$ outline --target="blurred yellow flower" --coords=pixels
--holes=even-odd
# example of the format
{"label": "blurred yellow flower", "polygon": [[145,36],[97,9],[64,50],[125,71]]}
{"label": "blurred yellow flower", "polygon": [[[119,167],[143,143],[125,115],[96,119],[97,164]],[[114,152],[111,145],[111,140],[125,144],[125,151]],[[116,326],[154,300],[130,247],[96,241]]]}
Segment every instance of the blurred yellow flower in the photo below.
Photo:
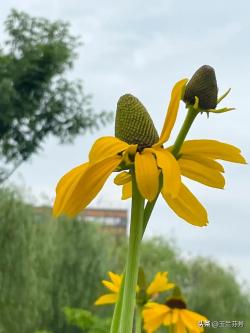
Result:
{"label": "blurred yellow flower", "polygon": [[151,302],[146,304],[142,313],[144,322],[144,328],[147,333],[154,333],[162,325],[167,326],[171,326],[173,333],[199,333],[204,331],[203,327],[201,327],[198,323],[207,321],[207,318],[197,313],[187,309],[184,301],[178,298],[171,298],[164,304],[160,304]]}
{"label": "blurred yellow flower", "polygon": [[113,292],[108,294],[103,295],[96,300],[95,305],[99,305],[110,304],[116,303],[122,280],[122,275],[119,275],[112,272],[108,272],[111,281],[109,281],[103,280],[102,282],[105,287],[111,291]]}
{"label": "blurred yellow flower", "polygon": [[[121,284],[122,279],[122,275],[115,274],[111,272],[107,273],[109,274],[111,281],[109,281],[103,280],[102,282],[105,287],[111,291],[112,291],[112,293],[106,294],[101,296],[96,300],[95,305],[100,305],[111,304],[116,303]],[[173,283],[169,283],[168,280],[168,273],[166,272],[158,272],[155,276],[153,280],[148,287],[146,291],[146,293],[149,300],[151,296],[163,292],[173,288],[175,286]],[[137,292],[139,292],[139,288],[137,285]]]}
{"label": "blurred yellow flower", "polygon": [[157,272],[153,280],[148,287],[146,291],[147,293],[147,295],[151,296],[158,293],[166,291],[173,288],[175,286],[174,283],[169,283],[168,280],[168,272]]}

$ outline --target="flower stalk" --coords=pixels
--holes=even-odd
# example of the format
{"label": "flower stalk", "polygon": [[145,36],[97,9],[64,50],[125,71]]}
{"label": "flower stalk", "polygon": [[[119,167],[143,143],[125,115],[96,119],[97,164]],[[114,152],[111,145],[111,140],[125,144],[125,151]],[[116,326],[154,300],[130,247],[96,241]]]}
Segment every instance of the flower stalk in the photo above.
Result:
{"label": "flower stalk", "polygon": [[125,274],[125,270],[123,276],[121,286],[118,294],[118,298],[116,304],[115,302],[115,306],[112,321],[111,326],[110,333],[115,333],[119,332],[120,322],[122,307],[123,298],[124,292],[124,286]]}
{"label": "flower stalk", "polygon": [[[181,129],[179,133],[173,146],[172,152],[175,157],[177,157],[183,143],[194,120],[196,118],[197,112],[194,107],[190,106],[187,114]],[[123,283],[120,290],[118,300],[115,306],[111,328],[110,333],[118,333],[119,324],[121,316],[122,305],[124,292],[124,284]],[[144,233],[151,215],[155,205],[158,198],[158,194],[153,202],[148,201],[143,212],[143,221],[142,238]],[[136,314],[136,322],[138,320]],[[133,197],[132,199],[132,206],[133,204]],[[123,281],[124,281],[125,277],[125,273]],[[132,222],[132,215],[131,220]],[[134,194],[134,188],[133,191]],[[161,189],[161,184],[160,187]],[[160,195],[160,190],[159,193]],[[132,210],[133,212],[133,207]]]}
{"label": "flower stalk", "polygon": [[120,332],[125,333],[131,333],[133,328],[133,322],[135,306],[136,298],[136,290],[138,275],[139,268],[140,246],[141,241],[142,237],[143,226],[144,200],[139,191],[136,184],[135,175],[132,171],[132,182],[133,192],[132,199],[131,220],[130,229],[129,244],[126,267],[126,273],[124,279],[124,290],[120,323]]}
{"label": "flower stalk", "polygon": [[178,154],[185,139],[192,124],[196,117],[198,113],[196,109],[192,106],[189,106],[187,114],[181,129],[176,139],[171,152],[175,157],[176,159],[178,156]]}
{"label": "flower stalk", "polygon": [[141,333],[142,331],[142,311],[141,306],[137,306],[136,309],[135,327],[135,333]]}

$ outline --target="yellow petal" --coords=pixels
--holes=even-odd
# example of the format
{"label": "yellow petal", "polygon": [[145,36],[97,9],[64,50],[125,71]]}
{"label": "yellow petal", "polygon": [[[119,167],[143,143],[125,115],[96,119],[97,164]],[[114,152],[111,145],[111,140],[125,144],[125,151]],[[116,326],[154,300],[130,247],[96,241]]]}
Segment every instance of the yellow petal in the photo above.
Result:
{"label": "yellow petal", "polygon": [[119,287],[113,283],[109,281],[103,280],[102,282],[105,287],[111,291],[115,293],[118,293],[119,291]]}
{"label": "yellow petal", "polygon": [[131,181],[131,174],[125,171],[124,171],[120,173],[114,178],[114,183],[117,185],[123,185]]}
{"label": "yellow petal", "polygon": [[181,318],[186,327],[191,331],[195,333],[199,333],[204,331],[204,329],[198,325],[200,321],[207,321],[207,318],[199,314],[189,310],[185,309],[181,310]]}
{"label": "yellow petal", "polygon": [[128,165],[131,165],[133,162],[134,161],[134,157],[136,153],[138,146],[138,144],[133,144],[131,145],[124,151],[123,156],[123,162]]}
{"label": "yellow petal", "polygon": [[161,145],[168,140],[175,122],[176,120],[178,110],[180,101],[181,101],[183,89],[188,80],[187,79],[183,79],[183,80],[178,81],[174,86],[172,90],[170,102],[168,108],[167,113],[163,127],[159,141],[156,145],[159,146]]}
{"label": "yellow petal", "polygon": [[151,295],[168,290],[174,287],[174,284],[168,282],[168,273],[166,272],[158,272],[155,276],[153,280],[147,289],[147,294],[150,295]]}
{"label": "yellow petal", "polygon": [[122,190],[122,198],[120,199],[124,200],[128,199],[132,197],[132,183],[130,180],[130,182],[123,185]]}
{"label": "yellow petal", "polygon": [[181,183],[181,175],[180,168],[178,163],[174,157],[169,151],[162,149],[155,149],[153,150],[157,158],[157,162],[158,166],[162,169],[163,179],[163,184],[162,191],[167,194],[169,194],[174,197],[176,197],[180,189]]}
{"label": "yellow petal", "polygon": [[93,145],[89,153],[89,159],[90,163],[96,163],[109,157],[115,156],[128,148],[129,146],[127,143],[122,141],[115,137],[109,136],[105,137],[103,137],[98,139]]}
{"label": "yellow petal", "polygon": [[221,189],[224,188],[225,184],[225,180],[222,174],[218,171],[209,168],[195,161],[187,160],[181,158],[179,159],[179,163],[181,170],[181,174],[191,179],[199,182],[205,185],[212,187]]}
{"label": "yellow petal", "polygon": [[122,279],[122,275],[116,274],[110,271],[111,272],[108,272],[109,275],[111,280],[116,286],[120,287]]}
{"label": "yellow petal", "polygon": [[173,308],[175,309],[172,309],[173,314],[172,317],[172,323],[175,324],[179,321],[179,317],[180,317],[181,310],[177,308]]}
{"label": "yellow petal", "polygon": [[147,333],[152,333],[156,331],[163,323],[165,318],[169,311],[169,309],[167,306],[155,303],[147,303],[142,312],[143,317],[144,321],[144,328]]}
{"label": "yellow petal", "polygon": [[64,213],[72,218],[74,216],[86,207],[96,196],[103,186],[106,180],[115,168],[120,164],[122,157],[120,156],[116,156],[114,157],[108,158],[97,163],[89,165],[87,169],[77,178],[73,181],[69,193],[64,201],[64,204],[61,206],[60,213]]}
{"label": "yellow petal", "polygon": [[183,315],[191,321],[192,321],[197,324],[200,321],[207,321],[208,319],[204,316],[200,314],[193,311],[187,309],[183,309],[182,311],[181,309],[182,316],[183,318]]}
{"label": "yellow petal", "polygon": [[89,163],[84,163],[86,164],[81,164],[81,165],[74,168],[63,176],[58,183],[56,189],[56,198],[53,207],[53,215],[55,216],[59,216],[62,212],[64,206],[67,201],[68,198],[71,194],[73,190],[75,185],[78,181],[83,175],[86,171],[89,165]]}
{"label": "yellow petal", "polygon": [[164,316],[163,325],[167,326],[172,325],[173,322],[172,319],[173,316],[172,311],[170,311]]}
{"label": "yellow petal", "polygon": [[135,158],[135,167],[136,181],[140,192],[143,197],[150,201],[154,200],[158,193],[159,187],[159,173],[154,155],[150,152],[144,152],[140,153],[136,153]]}
{"label": "yellow petal", "polygon": [[112,304],[116,303],[116,302],[118,298],[118,294],[113,293],[111,294],[106,294],[100,297],[96,300],[95,305],[97,305]]}
{"label": "yellow petal", "polygon": [[195,161],[211,169],[216,170],[223,173],[224,171],[224,167],[218,162],[210,158],[197,154],[181,154],[181,157],[179,157],[183,160],[188,160]]}
{"label": "yellow petal", "polygon": [[177,215],[185,220],[189,223],[198,226],[203,226],[207,225],[208,221],[207,217],[207,213],[205,209],[194,195],[188,190],[186,186],[182,183],[181,188],[177,197],[178,198],[173,198],[169,195],[162,194],[167,203],[170,207]]}
{"label": "yellow petal", "polygon": [[169,312],[170,308],[168,306],[154,302],[148,302],[147,304],[146,302],[145,309],[150,309],[156,312],[162,313],[162,312],[166,313]]}
{"label": "yellow petal", "polygon": [[[178,333],[187,333],[187,332],[186,328],[184,324],[180,319],[175,325],[175,331],[173,332]],[[196,332],[191,331],[189,332],[192,333],[190,332],[194,333]]]}
{"label": "yellow petal", "polygon": [[214,140],[190,140],[184,142],[181,149],[181,153],[186,154],[197,154],[213,159],[219,159],[232,162],[238,163],[245,164],[246,162],[244,158],[240,153],[240,149],[232,145],[224,143]]}
{"label": "yellow petal", "polygon": [[157,331],[159,327],[163,324],[164,315],[157,315],[152,319],[144,319],[144,330],[148,333],[153,333]]}

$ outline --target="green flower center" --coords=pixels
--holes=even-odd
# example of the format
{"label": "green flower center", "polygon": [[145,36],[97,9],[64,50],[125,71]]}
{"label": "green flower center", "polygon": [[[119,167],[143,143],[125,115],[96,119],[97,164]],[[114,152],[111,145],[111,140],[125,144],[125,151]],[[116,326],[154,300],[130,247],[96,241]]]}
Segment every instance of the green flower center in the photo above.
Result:
{"label": "green flower center", "polygon": [[152,120],[149,114],[143,104],[134,96],[130,94],[126,94],[121,96],[117,104],[117,107],[115,123],[115,136],[120,139],[130,144],[138,144],[138,150],[141,150],[146,147],[149,147],[159,141],[159,137]]}

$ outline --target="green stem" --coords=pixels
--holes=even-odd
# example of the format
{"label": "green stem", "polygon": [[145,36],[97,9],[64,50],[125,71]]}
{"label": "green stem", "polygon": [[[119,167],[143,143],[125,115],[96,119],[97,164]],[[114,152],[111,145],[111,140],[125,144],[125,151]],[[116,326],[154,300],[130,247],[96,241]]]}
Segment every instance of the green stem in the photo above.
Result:
{"label": "green stem", "polygon": [[142,313],[141,313],[142,311],[141,306],[137,306],[136,309],[136,314],[135,329],[135,333],[141,333],[142,331]]}
{"label": "green stem", "polygon": [[[115,305],[111,326],[110,333],[117,333],[119,329],[122,306],[124,291],[125,270],[124,270],[122,282],[119,292],[118,297],[118,299]],[[156,198],[153,202],[148,202],[144,211],[143,223],[143,227],[142,238],[144,233],[144,232],[152,212],[156,202],[159,194],[158,194]]]}
{"label": "green stem", "polygon": [[177,158],[182,145],[191,126],[198,113],[191,105],[188,110],[187,114],[181,129],[176,139],[171,152]]}
{"label": "green stem", "polygon": [[[182,145],[191,126],[198,112],[191,106],[188,110],[185,120],[180,131],[172,148],[172,154],[177,158]],[[120,321],[122,309],[123,297],[124,293],[124,289],[125,271],[124,273],[123,282],[120,289],[119,293],[118,300],[115,307],[110,333],[117,333],[119,328]],[[147,202],[146,206],[144,210],[143,221],[143,225],[142,236],[143,236],[154,207],[158,198],[160,191],[154,201],[150,202]],[[134,188],[133,191],[134,194]],[[132,210],[133,212],[133,207]]]}
{"label": "green stem", "polygon": [[[197,112],[192,106],[190,106],[187,113],[186,117],[179,133],[176,139],[171,151],[173,155],[177,158],[183,143],[190,128],[198,113]],[[156,202],[160,193],[160,190],[156,198],[151,202],[148,201],[145,207],[144,212],[143,231],[143,235],[144,233],[146,228],[152,212]]]}
{"label": "green stem", "polygon": [[150,202],[148,201],[145,207],[144,212],[143,227],[143,229],[142,238],[144,234],[146,228],[151,215],[155,205],[159,195],[159,193],[154,200],[155,201]]}
{"label": "green stem", "polygon": [[124,290],[124,285],[125,273],[125,269],[124,271],[121,286],[119,291],[118,296],[117,302],[116,302],[114,311],[111,326],[110,333],[115,333],[119,332],[120,321],[122,306]]}
{"label": "green stem", "polygon": [[136,290],[138,275],[139,265],[140,245],[142,237],[143,223],[144,204],[144,200],[139,191],[136,182],[134,172],[132,175],[132,204],[131,217],[130,232],[128,252],[127,258],[125,279],[124,284],[124,290],[122,308],[120,324],[120,332],[125,333],[132,333],[133,326],[133,322],[135,306]]}

